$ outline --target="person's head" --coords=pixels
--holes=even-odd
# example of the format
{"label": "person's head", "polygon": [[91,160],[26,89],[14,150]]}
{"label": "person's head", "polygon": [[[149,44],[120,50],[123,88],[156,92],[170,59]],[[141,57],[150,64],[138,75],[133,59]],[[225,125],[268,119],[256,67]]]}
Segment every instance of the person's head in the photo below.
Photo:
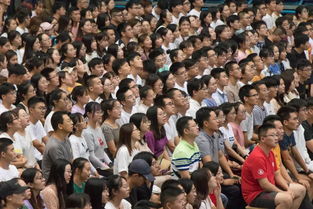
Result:
{"label": "person's head", "polygon": [[297,129],[299,125],[299,121],[297,109],[291,106],[283,106],[278,110],[277,115],[279,116],[284,127],[285,128],[292,131]]}
{"label": "person's head", "polygon": [[61,110],[66,110],[68,103],[69,100],[66,94],[63,90],[59,89],[55,89],[50,93],[49,100],[49,104],[56,109]]}
{"label": "person's head", "polygon": [[268,116],[264,118],[263,123],[264,124],[269,124],[275,126],[277,133],[278,137],[278,141],[281,141],[283,139],[284,131],[282,123],[280,117],[277,115],[268,115]]}
{"label": "person's head", "polygon": [[216,79],[210,75],[205,75],[200,79],[202,79],[207,88],[207,94],[212,95],[215,91],[216,93],[217,87]]}
{"label": "person's head", "polygon": [[103,206],[109,199],[109,195],[107,186],[106,182],[107,183],[103,178],[89,178],[86,183],[84,193],[88,194],[89,195],[91,204],[93,209],[99,209],[103,208]]}
{"label": "person's head", "polygon": [[293,107],[297,110],[298,116],[300,123],[301,123],[306,120],[307,120],[308,115],[307,114],[307,101],[303,99],[296,98],[292,99],[289,103],[288,101],[288,106],[292,106]]}
{"label": "person's head", "polygon": [[144,151],[142,152],[140,152],[134,156],[133,160],[140,159],[146,161],[151,168],[151,172],[153,176],[157,176],[161,174],[160,170],[161,171],[159,163],[157,161],[157,157],[150,152]]}
{"label": "person's head", "polygon": [[134,124],[137,128],[138,129],[144,134],[145,133],[150,130],[150,126],[151,122],[148,120],[147,116],[143,113],[137,113],[133,114],[130,118],[130,123]]}
{"label": "person's head", "polygon": [[85,80],[86,86],[88,89],[89,94],[90,96],[92,95],[96,97],[97,97],[102,94],[104,90],[103,89],[103,85],[100,78],[98,76],[94,75],[88,75]]}
{"label": "person's head", "polygon": [[36,95],[35,92],[35,90],[32,84],[30,83],[32,82],[27,81],[25,82],[21,83],[23,84],[18,85],[17,98],[18,101],[16,102],[25,102],[25,105],[27,105],[27,101],[32,97]]}
{"label": "person's head", "polygon": [[88,67],[92,75],[95,75],[99,77],[102,77],[104,72],[104,67],[103,62],[101,58],[96,57],[96,58],[91,59],[89,63],[88,61]]}
{"label": "person's head", "polygon": [[220,163],[218,163],[214,161],[210,161],[205,163],[204,162],[203,167],[209,169],[212,175],[216,177],[217,182],[222,183],[223,181],[223,172],[219,164]]}
{"label": "person's head", "polygon": [[25,198],[25,191],[29,188],[26,186],[21,186],[16,178],[14,178],[8,181],[4,181],[0,183],[0,193],[1,199],[2,201],[5,206],[14,208],[18,208],[22,207],[24,203],[23,201]]}
{"label": "person's head", "polygon": [[183,83],[187,80],[187,76],[185,67],[183,63],[179,62],[176,62],[172,64],[170,68],[170,72],[174,75],[175,78],[178,83]]}
{"label": "person's head", "polygon": [[287,70],[283,72],[282,71],[281,78],[283,79],[285,88],[283,93],[285,94],[290,92],[294,90],[296,87],[296,80],[295,75],[293,70]]}
{"label": "person's head", "polygon": [[218,183],[217,182],[215,177],[213,176],[212,175],[209,169],[205,168],[202,168],[197,170],[192,173],[191,178],[193,182],[197,192],[197,196],[201,202],[201,200],[205,200],[212,191],[216,188]]}
{"label": "person's head", "polygon": [[132,144],[134,144],[140,140],[140,131],[134,124],[130,123],[125,123],[127,124],[123,124],[120,128],[119,135],[119,142],[118,147],[124,146],[128,147],[127,148],[130,156],[132,152]]}
{"label": "person's head", "polygon": [[85,109],[85,116],[87,116],[90,121],[101,123],[102,121],[103,114],[100,103],[95,102],[90,102],[86,104]]}
{"label": "person's head", "polygon": [[138,187],[142,186],[148,182],[153,182],[155,179],[151,172],[152,172],[151,169],[150,165],[144,160],[142,159],[135,159],[129,164],[128,171],[129,181],[134,187]]}
{"label": "person's head", "polygon": [[9,49],[10,51],[10,43],[8,39],[9,38],[4,37],[0,37],[0,52],[1,54],[5,54]]}
{"label": "person's head", "polygon": [[[13,141],[11,139],[7,138],[0,138],[0,160],[6,162],[10,163],[16,159],[16,153],[14,151]],[[0,117],[1,119],[1,115],[2,115],[1,113]]]}
{"label": "person's head", "polygon": [[308,10],[306,6],[302,5],[301,5],[297,7],[295,11],[295,16],[296,16],[298,20],[306,21],[308,18]]}
{"label": "person's head", "polygon": [[48,82],[48,86],[52,87],[56,87],[59,86],[59,77],[56,71],[55,70],[55,69],[48,67],[44,68],[41,72],[41,74],[45,77]]}
{"label": "person's head", "polygon": [[126,87],[122,88],[121,88],[117,91],[116,96],[118,101],[124,106],[128,107],[132,107],[134,106],[136,101],[135,102],[135,97],[132,90]]}
{"label": "person's head", "polygon": [[21,179],[29,186],[32,191],[38,192],[44,189],[45,187],[45,180],[43,177],[42,173],[39,169],[35,168],[28,168],[24,170],[21,175]]}
{"label": "person's head", "polygon": [[103,112],[103,118],[104,120],[109,119],[113,119],[114,121],[120,118],[121,116],[121,109],[122,111],[121,105],[119,101],[115,99],[110,99],[108,100],[104,100],[101,104],[101,108]]}
{"label": "person's head", "polygon": [[186,207],[186,203],[185,192],[181,189],[177,187],[172,187],[173,186],[169,187],[165,188],[167,189],[162,190],[160,198],[162,207],[165,209],[182,209]]}
{"label": "person's head", "polygon": [[52,164],[48,178],[46,185],[47,184],[48,185],[55,184],[55,185],[57,189],[57,197],[58,195],[59,203],[60,207],[65,207],[65,201],[64,197],[66,194],[67,185],[70,181],[72,172],[71,171],[71,166],[70,162],[64,159],[56,159]]}
{"label": "person's head", "polygon": [[46,78],[41,74],[37,73],[38,74],[34,74],[31,78],[31,82],[36,91],[36,94],[40,96],[43,96],[48,93],[48,82]]}
{"label": "person's head", "polygon": [[203,80],[197,78],[193,78],[187,82],[187,90],[190,96],[194,99],[201,102],[206,96],[206,86],[203,81]]}
{"label": "person's head", "polygon": [[219,123],[217,119],[217,117],[216,113],[215,113],[213,108],[207,107],[201,107],[196,113],[196,120],[198,124],[201,129],[208,130],[217,131],[219,127],[218,128]]}
{"label": "person's head", "polygon": [[228,85],[228,77],[225,69],[223,68],[213,68],[211,72],[211,76],[215,78],[218,86],[220,88],[222,88]]}
{"label": "person's head", "polygon": [[269,149],[275,148],[278,142],[278,135],[275,126],[271,124],[264,124],[260,126],[258,130],[258,136],[260,145],[263,146],[267,147]]}
{"label": "person's head", "polygon": [[[161,126],[162,127],[164,126],[167,121],[167,114],[160,108],[156,106],[151,106],[153,107],[149,107],[149,109],[147,111],[147,116],[148,118],[151,122],[151,130],[153,130],[153,132],[159,132]],[[161,138],[159,135],[158,139]]]}
{"label": "person's head", "polygon": [[180,184],[184,189],[184,193],[185,192],[187,196],[186,200],[187,198],[187,203],[192,204],[190,205],[194,205],[196,198],[197,194],[196,193],[196,189],[194,185],[192,180],[190,179],[184,178],[182,178],[178,180]]}
{"label": "person's head", "polygon": [[150,86],[142,86],[144,87],[140,88],[139,92],[140,96],[140,98],[143,103],[144,104],[149,107],[150,106],[152,106],[154,102],[155,94],[153,90]]}
{"label": "person's head", "polygon": [[91,209],[92,207],[91,208],[90,198],[87,194],[83,193],[74,193],[70,195],[69,195],[66,200],[66,208],[86,209]]}
{"label": "person's head", "polygon": [[148,75],[148,76],[146,80],[146,85],[152,88],[153,91],[155,95],[161,95],[163,90],[164,85],[161,79],[158,74],[152,74]]}
{"label": "person's head", "polygon": [[74,160],[72,164],[72,174],[73,178],[75,176],[79,178],[81,182],[83,182],[87,181],[90,175],[91,170],[91,166],[90,162],[87,159],[80,157]]}
{"label": "person's head", "polygon": [[302,34],[299,34],[295,36],[294,40],[294,44],[295,48],[298,48],[302,50],[307,50],[309,47],[309,43],[308,45],[309,39],[310,38],[306,35]]}
{"label": "person's head", "polygon": [[312,71],[312,66],[311,62],[306,59],[301,59],[297,61],[297,72],[299,76],[302,81],[306,81],[310,78]]}
{"label": "person's head", "polygon": [[225,125],[226,125],[230,122],[234,122],[236,118],[236,111],[233,103],[226,102],[222,104],[219,107],[222,111],[225,116]]}
{"label": "person's head", "polygon": [[73,90],[71,94],[71,96],[72,100],[76,103],[83,104],[83,105],[87,104],[90,98],[88,93],[88,89],[84,86],[83,85],[79,86],[76,86]]}
{"label": "person's head", "polygon": [[121,77],[125,77],[131,73],[131,69],[129,65],[129,64],[126,59],[118,59],[114,60],[112,64],[112,68],[115,73]]}
{"label": "person's head", "polygon": [[278,91],[279,81],[275,76],[270,76],[272,77],[265,77],[263,80],[268,90],[268,98],[275,98],[277,95]]}
{"label": "person's head", "polygon": [[267,100],[268,96],[268,89],[265,83],[265,81],[261,80],[253,83],[253,87],[254,87],[258,94],[259,100]]}
{"label": "person's head", "polygon": [[190,138],[194,139],[199,133],[199,128],[195,121],[194,121],[192,117],[184,116],[180,118],[179,118],[176,124],[176,128],[179,135],[180,136],[183,138]]}
{"label": "person's head", "polygon": [[78,113],[72,113],[70,116],[71,121],[72,119],[73,125],[73,132],[72,132],[73,134],[77,133],[81,133],[87,126],[86,127],[86,122],[82,114],[77,112]]}
{"label": "person's head", "polygon": [[3,112],[0,116],[0,120],[1,122],[0,127],[0,131],[2,132],[6,132],[11,131],[15,132],[19,129],[21,128],[21,122],[18,116],[17,111],[15,111],[11,110],[13,111],[9,111]]}
{"label": "person's head", "polygon": [[244,104],[252,105],[253,106],[257,104],[258,100],[258,94],[255,88],[251,85],[244,85],[244,86],[240,88],[239,93],[239,97],[240,99],[243,103]]}
{"label": "person's head", "polygon": [[68,134],[72,132],[73,130],[73,123],[68,114],[66,111],[57,111],[52,115],[51,122],[52,128],[57,132],[62,132],[66,134]]}
{"label": "person's head", "polygon": [[25,80],[24,77],[27,71],[26,70],[23,65],[17,64],[10,64],[8,65],[9,77],[10,81],[15,84],[18,85],[20,84]]}
{"label": "person's head", "polygon": [[190,79],[194,78],[200,74],[199,71],[199,65],[197,61],[198,60],[194,58],[195,51],[193,54],[193,58],[191,59],[185,59],[183,62],[184,65],[189,79]]}
{"label": "person's head", "polygon": [[119,198],[123,199],[128,197],[129,195],[129,186],[127,182],[126,178],[123,177],[118,175],[111,175],[113,176],[109,176],[108,179],[107,185],[109,192],[109,198],[110,200],[114,200],[115,198]]}

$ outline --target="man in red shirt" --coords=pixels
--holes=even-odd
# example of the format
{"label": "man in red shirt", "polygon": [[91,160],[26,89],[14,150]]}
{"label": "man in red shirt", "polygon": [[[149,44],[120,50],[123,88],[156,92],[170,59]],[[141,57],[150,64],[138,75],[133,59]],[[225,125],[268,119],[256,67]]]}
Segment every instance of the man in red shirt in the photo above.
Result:
{"label": "man in red shirt", "polygon": [[278,144],[278,135],[274,125],[269,124],[261,125],[258,131],[259,139],[259,144],[254,149],[243,165],[241,179],[243,196],[247,204],[253,207],[284,209],[298,209],[306,193],[306,190],[304,186],[294,183],[288,184],[281,175],[276,164],[274,153],[270,150]]}

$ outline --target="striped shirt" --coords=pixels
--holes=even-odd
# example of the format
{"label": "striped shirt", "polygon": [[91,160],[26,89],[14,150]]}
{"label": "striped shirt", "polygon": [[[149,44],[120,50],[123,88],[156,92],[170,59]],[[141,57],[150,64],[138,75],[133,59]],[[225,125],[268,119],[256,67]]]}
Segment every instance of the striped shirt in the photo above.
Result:
{"label": "striped shirt", "polygon": [[193,145],[189,144],[187,141],[183,140],[182,139],[175,149],[172,158],[172,166],[173,170],[177,177],[180,177],[176,175],[181,171],[188,171],[191,173],[199,168],[199,164],[201,160],[200,153],[199,149],[196,143],[194,141]]}

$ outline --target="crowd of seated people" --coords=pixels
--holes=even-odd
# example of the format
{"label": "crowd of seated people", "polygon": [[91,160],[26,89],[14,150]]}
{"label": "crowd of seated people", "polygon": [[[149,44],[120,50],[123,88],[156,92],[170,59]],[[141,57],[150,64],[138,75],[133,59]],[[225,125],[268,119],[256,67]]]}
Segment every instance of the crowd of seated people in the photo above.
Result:
{"label": "crowd of seated people", "polygon": [[128,0],[122,8],[113,0],[0,0],[0,209],[124,209],[243,209],[248,208],[313,209],[313,76],[312,72],[313,52],[313,8],[308,5],[297,6],[294,14],[283,14],[284,0],[254,0],[248,4],[246,0],[226,0],[221,4],[205,8],[204,0]]}

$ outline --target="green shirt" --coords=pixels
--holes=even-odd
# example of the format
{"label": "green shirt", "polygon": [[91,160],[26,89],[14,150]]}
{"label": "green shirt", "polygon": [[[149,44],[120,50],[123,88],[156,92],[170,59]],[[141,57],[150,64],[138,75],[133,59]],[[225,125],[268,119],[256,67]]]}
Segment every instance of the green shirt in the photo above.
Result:
{"label": "green shirt", "polygon": [[74,183],[73,186],[74,189],[74,193],[84,193],[85,185],[87,183],[83,182],[81,186],[81,187]]}

